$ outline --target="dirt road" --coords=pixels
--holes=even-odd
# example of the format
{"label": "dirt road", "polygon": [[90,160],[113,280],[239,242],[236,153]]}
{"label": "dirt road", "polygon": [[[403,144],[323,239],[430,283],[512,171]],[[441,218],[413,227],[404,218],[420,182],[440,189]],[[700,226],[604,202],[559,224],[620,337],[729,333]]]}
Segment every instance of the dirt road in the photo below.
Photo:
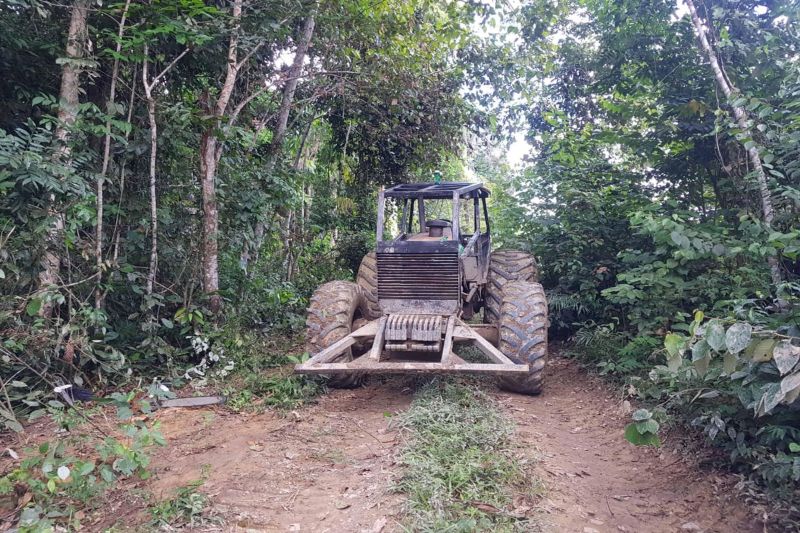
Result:
{"label": "dirt road", "polygon": [[730,478],[692,463],[681,453],[682,443],[677,439],[666,438],[660,449],[634,447],[623,439],[623,429],[630,416],[622,412],[620,399],[613,396],[605,382],[590,376],[571,360],[554,358],[549,363],[546,391],[540,397],[511,396],[499,393],[494,396],[516,423],[519,440],[528,442],[540,451],[540,472],[547,488],[541,507],[545,514],[542,520],[547,530],[584,533],[621,531],[640,532],[703,531],[708,532],[744,532],[761,530],[743,510]]}
{"label": "dirt road", "polygon": [[[314,405],[286,414],[236,415],[222,410],[164,410],[158,415],[170,445],[153,458],[155,477],[149,488],[166,498],[174,488],[206,476],[202,491],[210,495],[215,512],[223,518],[228,531],[386,532],[399,530],[403,497],[390,491],[399,470],[394,461],[400,437],[389,425],[391,415],[407,409],[413,394],[399,380],[350,391],[333,391]],[[494,396],[517,425],[517,440],[539,450],[538,473],[546,488],[535,517],[546,531],[584,532],[759,531],[737,503],[728,478],[687,463],[681,454],[673,454],[674,444],[668,439],[660,450],[635,448],[621,438],[625,420],[608,388],[567,359],[552,359],[545,394],[535,398],[497,392]]]}

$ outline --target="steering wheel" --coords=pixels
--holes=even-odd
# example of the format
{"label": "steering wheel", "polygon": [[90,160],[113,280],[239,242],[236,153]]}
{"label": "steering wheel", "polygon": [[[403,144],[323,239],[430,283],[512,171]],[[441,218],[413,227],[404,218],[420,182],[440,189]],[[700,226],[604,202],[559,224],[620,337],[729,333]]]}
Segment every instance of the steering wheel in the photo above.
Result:
{"label": "steering wheel", "polygon": [[[433,220],[426,221],[425,226],[428,227],[434,226],[445,227],[452,227],[452,221],[449,219],[431,219]],[[440,223],[444,222],[445,224],[443,225]]]}

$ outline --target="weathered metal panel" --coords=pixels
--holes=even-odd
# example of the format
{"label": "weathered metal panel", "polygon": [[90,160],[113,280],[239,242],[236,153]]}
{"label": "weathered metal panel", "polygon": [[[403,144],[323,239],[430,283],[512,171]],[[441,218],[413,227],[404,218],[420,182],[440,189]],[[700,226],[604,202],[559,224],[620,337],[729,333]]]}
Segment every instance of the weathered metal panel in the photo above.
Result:
{"label": "weathered metal panel", "polygon": [[[436,253],[386,253],[379,250],[377,256],[378,284],[378,300],[451,300],[457,302],[460,296],[460,284],[459,261],[457,251]],[[412,312],[417,315],[421,311]]]}
{"label": "weathered metal panel", "polygon": [[450,254],[454,253],[458,255],[459,243],[454,240],[443,238],[442,240],[436,241],[430,241],[398,240],[384,241],[377,244],[376,250],[378,254]]}
{"label": "weathered metal panel", "polygon": [[458,300],[442,300],[420,299],[380,299],[381,308],[385,313],[398,314],[434,314],[449,315],[457,312],[459,304]]}

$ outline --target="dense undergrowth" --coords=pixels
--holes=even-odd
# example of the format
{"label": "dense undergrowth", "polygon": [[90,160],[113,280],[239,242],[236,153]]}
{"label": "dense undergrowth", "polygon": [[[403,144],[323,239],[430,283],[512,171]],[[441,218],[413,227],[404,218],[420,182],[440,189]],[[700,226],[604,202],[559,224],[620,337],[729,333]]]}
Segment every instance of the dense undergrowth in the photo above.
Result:
{"label": "dense undergrowth", "polygon": [[[800,412],[796,408],[792,395],[797,383],[797,355],[774,356],[789,340],[761,323],[754,326],[741,320],[705,320],[698,315],[688,326],[689,331],[677,328],[665,337],[627,335],[608,327],[587,326],[576,333],[566,352],[601,374],[619,384],[625,395],[648,409],[645,416],[695,434],[700,440],[721,451],[719,467],[728,467],[741,475],[740,494],[766,521],[791,530],[800,527],[800,509],[797,505],[800,474]],[[636,435],[630,440],[638,444],[658,444],[657,431],[654,440],[645,440]],[[736,338],[739,331],[747,332],[745,337]],[[633,426],[638,419],[635,412]]]}
{"label": "dense undergrowth", "polygon": [[[16,525],[22,532],[51,531],[59,527],[78,529],[103,518],[103,510],[120,486],[120,482],[133,477],[147,480],[149,457],[154,447],[169,445],[151,417],[160,399],[216,392],[226,395],[228,409],[256,412],[269,408],[289,409],[309,401],[325,389],[324,381],[291,374],[291,365],[304,357],[296,336],[279,341],[248,330],[226,328],[203,339],[203,344],[194,343],[199,354],[168,374],[150,375],[150,385],[143,386],[141,373],[135,381],[122,379],[87,403],[70,396],[70,388],[57,388],[48,394],[39,389],[27,395],[41,400],[28,400],[29,410],[16,413],[24,424],[40,424],[46,433],[55,433],[30,448],[19,448],[10,440],[6,451],[11,461],[0,479],[0,510],[4,513],[0,525]],[[218,520],[206,513],[208,499],[198,489],[200,482],[183,487],[173,497],[160,501],[145,491],[141,497],[151,517],[149,525],[156,529],[204,525]],[[26,392],[21,383],[17,388]]]}
{"label": "dense undergrowth", "polygon": [[425,385],[418,391],[410,408],[393,421],[405,436],[405,442],[399,456],[405,471],[395,487],[407,495],[405,528],[410,531],[443,532],[494,531],[533,531],[537,526],[524,516],[516,514],[511,504],[514,494],[533,499],[541,488],[529,470],[531,457],[516,457],[513,445],[513,424],[503,416],[490,398],[475,386],[435,380]]}
{"label": "dense undergrowth", "polygon": [[570,351],[592,368],[625,386],[624,390],[650,406],[631,422],[643,441],[657,442],[642,435],[666,420],[697,432],[728,459],[726,466],[741,475],[743,499],[758,501],[759,513],[787,528],[797,528],[800,479],[800,269],[800,166],[800,79],[796,5],[790,2],[760,3],[735,1],[691,2],[579,2],[558,3],[557,13],[537,20],[546,26],[530,51],[543,67],[536,108],[529,110],[530,142],[535,149],[526,167],[517,172],[496,172],[496,182],[506,185],[499,195],[495,228],[500,242],[532,251],[541,262],[542,280],[550,301],[551,336],[570,341]]}

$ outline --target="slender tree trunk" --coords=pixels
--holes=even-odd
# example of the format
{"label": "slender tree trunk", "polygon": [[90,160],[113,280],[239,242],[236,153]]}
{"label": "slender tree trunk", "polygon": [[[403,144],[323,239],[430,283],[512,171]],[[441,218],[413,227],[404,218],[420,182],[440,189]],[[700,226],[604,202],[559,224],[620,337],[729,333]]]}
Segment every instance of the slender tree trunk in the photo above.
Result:
{"label": "slender tree trunk", "polygon": [[164,76],[190,51],[187,47],[177,56],[157,75],[151,79],[149,75],[150,60],[149,55],[149,46],[144,44],[144,59],[142,63],[142,83],[147,104],[150,133],[149,189],[151,226],[151,249],[146,288],[146,295],[153,295],[157,273],[158,251],[158,238],[157,233],[158,229],[157,210],[157,179],[156,168],[158,141],[158,134],[156,116],[156,103],[153,90]]}
{"label": "slender tree trunk", "polygon": [[234,24],[229,40],[226,75],[213,111],[215,120],[202,135],[201,140],[200,174],[203,205],[203,221],[202,270],[203,290],[209,297],[209,306],[212,312],[216,314],[222,305],[219,291],[218,242],[218,210],[215,184],[218,162],[222,153],[222,147],[214,134],[220,120],[227,112],[241,66],[238,59],[239,37],[239,24],[242,13],[242,0],[233,0],[232,13]]}
{"label": "slender tree trunk", "polygon": [[275,164],[277,155],[281,150],[287,127],[289,115],[292,107],[295,93],[303,67],[304,62],[312,39],[315,26],[315,19],[313,13],[305,19],[293,62],[288,72],[288,78],[284,87],[280,108],[278,112],[276,126],[270,148],[271,157],[267,163],[267,168],[270,172]]}
{"label": "slender tree trunk", "polygon": [[96,187],[96,211],[97,219],[95,231],[95,248],[96,268],[95,307],[101,309],[103,300],[102,283],[103,263],[103,245],[104,237],[103,233],[104,199],[104,183],[107,175],[110,162],[111,142],[111,114],[115,112],[115,101],[117,80],[119,73],[119,55],[121,51],[121,41],[124,31],[127,15],[131,0],[126,0],[118,27],[116,50],[117,55],[114,60],[112,69],[108,100],[105,112],[109,115],[105,126],[106,132],[104,140],[103,158],[100,175],[98,177]]}
{"label": "slender tree trunk", "polygon": [[65,158],[70,156],[70,148],[66,142],[69,136],[69,128],[74,122],[77,116],[77,109],[79,102],[80,80],[79,81],[80,68],[69,60],[84,58],[88,36],[87,29],[88,6],[89,0],[77,0],[73,3],[65,53],[67,60],[64,64],[60,88],[59,107],[57,115],[59,123],[55,132],[56,138],[62,143],[60,155]]}
{"label": "slender tree trunk", "polygon": [[[283,89],[283,93],[267,161],[265,167],[266,173],[270,173],[274,168],[281,150],[295,93],[303,67],[304,62],[313,36],[316,22],[312,12],[304,21],[293,62],[287,73],[287,80]],[[262,220],[255,223],[254,233],[254,246],[257,251],[263,243],[264,227]],[[250,255],[249,246],[245,242],[240,257],[240,264],[245,271],[249,263]],[[287,217],[288,213],[283,209],[282,216]]]}
{"label": "slender tree trunk", "polygon": [[[125,190],[125,182],[126,162],[124,158],[121,162],[119,172],[119,193],[117,214],[115,220],[114,228],[112,234],[114,242],[112,257],[112,264],[116,265],[119,257],[121,235],[119,230],[120,214],[122,210],[122,206]],[[137,71],[134,67],[132,79],[126,122],[129,126],[132,122],[132,118],[136,93],[135,86],[136,88]],[[129,131],[126,131],[124,137],[126,144],[129,137]]]}
{"label": "slender tree trunk", "polygon": [[[76,0],[72,7],[65,54],[67,61],[63,66],[59,97],[58,122],[55,132],[55,137],[59,144],[56,157],[66,161],[72,152],[69,143],[70,128],[77,118],[80,88],[80,68],[69,60],[82,58],[86,49],[88,8],[89,0]],[[46,249],[40,264],[41,268],[39,275],[39,290],[44,291],[57,284],[61,264],[60,251],[60,242],[65,223],[64,214],[56,208],[56,195],[50,194],[50,215],[53,220],[48,232]],[[39,310],[39,315],[46,318],[52,316],[53,306],[50,301],[44,301]]]}
{"label": "slender tree trunk", "polygon": [[203,266],[202,271],[203,289],[209,297],[209,305],[212,312],[217,313],[221,306],[221,300],[219,294],[218,249],[218,208],[216,198],[215,182],[217,162],[215,157],[217,142],[212,131],[205,131],[201,141],[201,185],[203,205],[203,237],[202,253]]}
{"label": "slender tree trunk", "polygon": [[[148,91],[147,100],[147,107],[150,132],[149,186],[150,211],[151,227],[151,245],[149,265],[146,286],[146,295],[152,295],[154,291],[154,287],[157,274],[158,250],[158,230],[157,207],[157,191],[156,186],[157,182],[156,167],[158,142],[157,135],[157,128],[155,100]],[[142,74],[146,76],[146,67]]]}
{"label": "slender tree trunk", "polygon": [[[740,106],[733,105],[732,101],[739,92],[727,75],[708,39],[709,22],[701,19],[692,0],[686,0],[686,4],[689,10],[694,28],[701,47],[709,62],[717,83],[731,105],[734,117],[740,129],[752,138],[752,129],[748,122],[749,118],[747,110]],[[757,179],[761,204],[763,222],[767,228],[771,228],[774,218],[774,209],[767,176],[763,166],[759,152],[755,145],[746,150]],[[776,286],[782,282],[782,276],[779,263],[775,256],[768,256],[768,263],[770,268],[772,283]]]}

